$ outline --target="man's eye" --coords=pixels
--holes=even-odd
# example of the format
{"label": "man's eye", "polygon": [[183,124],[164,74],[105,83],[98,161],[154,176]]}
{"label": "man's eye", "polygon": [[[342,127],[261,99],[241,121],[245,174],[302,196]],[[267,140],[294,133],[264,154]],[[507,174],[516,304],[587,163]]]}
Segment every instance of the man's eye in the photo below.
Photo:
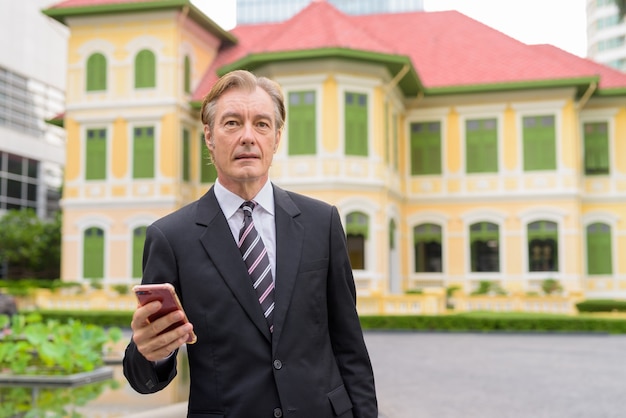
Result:
{"label": "man's eye", "polygon": [[225,122],[225,126],[237,126],[237,121],[233,120],[229,120]]}

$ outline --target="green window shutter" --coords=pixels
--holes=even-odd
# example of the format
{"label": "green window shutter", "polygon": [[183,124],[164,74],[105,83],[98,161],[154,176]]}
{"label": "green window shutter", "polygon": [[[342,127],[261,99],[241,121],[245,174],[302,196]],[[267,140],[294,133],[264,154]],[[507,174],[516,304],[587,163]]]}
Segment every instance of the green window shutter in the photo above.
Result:
{"label": "green window shutter", "polygon": [[523,149],[524,171],[545,170],[556,170],[556,142],[555,119],[551,114],[546,116],[523,117]]}
{"label": "green window shutter", "polygon": [[132,252],[132,278],[142,278],[142,269],[143,249],[145,241],[146,231],[147,227],[144,226],[133,229]]}
{"label": "green window shutter", "polygon": [[151,88],[156,86],[156,62],[154,53],[148,50],[142,50],[135,56],[135,88]]}
{"label": "green window shutter", "polygon": [[415,266],[415,273],[432,272],[442,272],[443,263],[442,256],[442,229],[440,225],[426,223],[428,224],[417,225],[413,230]]}
{"label": "green window shutter", "polygon": [[184,61],[184,89],[185,93],[191,93],[191,64],[189,56],[185,56]]}
{"label": "green window shutter", "polygon": [[481,222],[470,225],[470,246],[471,272],[499,272],[499,228],[497,224],[486,222]]}
{"label": "green window shutter", "polygon": [[587,263],[589,275],[608,275],[612,274],[612,258],[611,227],[603,223],[595,223],[587,226]]}
{"label": "green window shutter", "polygon": [[87,129],[86,146],[86,159],[85,157],[86,171],[85,176],[86,180],[102,180],[106,179],[107,152],[106,147],[106,129]]}
{"label": "green window shutter", "polygon": [[182,159],[181,163],[182,171],[182,180],[186,182],[190,182],[190,134],[187,129],[183,129],[182,148]]}
{"label": "green window shutter", "polygon": [[100,53],[95,53],[90,56],[87,61],[86,82],[86,91],[105,91],[107,87],[107,65],[105,56]]}
{"label": "green window shutter", "polygon": [[346,155],[359,156],[368,156],[368,138],[367,115],[367,96],[364,94],[345,92],[345,113],[344,117],[345,123],[345,151]]}
{"label": "green window shutter", "polygon": [[608,126],[608,122],[598,122],[594,123],[584,123],[584,148],[585,154],[584,158],[585,170],[585,174],[589,175],[608,174],[610,169],[609,156],[609,149]]}
{"label": "green window shutter", "polygon": [[211,161],[208,149],[207,149],[205,141],[204,134],[200,134],[200,151],[201,160],[200,162],[201,180],[202,183],[214,183],[217,178],[217,172],[214,165]]}
{"label": "green window shutter", "polygon": [[536,221],[527,225],[528,253],[529,271],[559,271],[558,252],[558,226],[555,222],[547,221]]}
{"label": "green window shutter", "polygon": [[467,173],[494,173],[498,171],[498,146],[497,119],[481,119],[479,120],[470,120],[466,121],[466,165]]}
{"label": "green window shutter", "polygon": [[104,231],[101,229],[96,227],[92,227],[84,230],[83,255],[83,277],[87,279],[100,279],[104,278]]}
{"label": "green window shutter", "polygon": [[316,99],[314,91],[305,91],[303,92],[293,92],[289,94],[289,101],[288,120],[289,132],[288,155],[316,155]]}
{"label": "green window shutter", "polygon": [[155,174],[155,150],[154,127],[134,127],[133,150],[133,179],[146,178],[154,178]]}
{"label": "green window shutter", "polygon": [[422,123],[415,123],[411,124],[411,134],[410,138],[411,150],[411,175],[441,174],[441,130],[439,122],[424,122]]}

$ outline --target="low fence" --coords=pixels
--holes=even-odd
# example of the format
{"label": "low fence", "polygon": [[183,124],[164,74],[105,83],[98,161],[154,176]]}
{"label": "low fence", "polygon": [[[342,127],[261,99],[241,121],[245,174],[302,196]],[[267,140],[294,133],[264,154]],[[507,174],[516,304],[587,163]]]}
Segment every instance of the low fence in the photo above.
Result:
{"label": "low fence", "polygon": [[523,294],[500,296],[478,295],[467,295],[457,293],[450,299],[450,303],[453,307],[454,312],[490,311],[495,312],[520,312],[539,313],[562,314],[577,314],[576,304],[584,299],[582,293],[572,293],[565,295],[529,296]]}
{"label": "low fence", "polygon": [[[417,294],[400,294],[360,295],[357,299],[357,310],[362,315],[435,315],[476,311],[548,313],[557,314],[577,314],[576,304],[584,299],[582,293],[571,293],[562,295],[531,296],[522,294],[501,296],[479,295],[467,295],[457,291],[453,297],[448,298],[444,288],[431,288]],[[73,310],[100,310],[133,311],[137,304],[134,294],[120,294],[112,290],[89,290],[81,292],[70,292],[62,290],[52,291],[45,289],[39,289],[30,296],[17,298],[18,309]]]}

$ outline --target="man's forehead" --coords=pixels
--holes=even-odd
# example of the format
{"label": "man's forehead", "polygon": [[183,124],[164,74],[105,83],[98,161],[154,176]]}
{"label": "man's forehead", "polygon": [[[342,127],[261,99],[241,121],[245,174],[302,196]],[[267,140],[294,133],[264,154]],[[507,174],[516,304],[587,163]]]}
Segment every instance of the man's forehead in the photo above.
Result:
{"label": "man's forehead", "polygon": [[230,112],[244,110],[248,111],[253,109],[259,112],[273,111],[273,103],[270,96],[262,89],[258,87],[255,91],[251,91],[241,88],[232,88],[227,91],[219,98],[217,103],[218,111],[223,112]]}

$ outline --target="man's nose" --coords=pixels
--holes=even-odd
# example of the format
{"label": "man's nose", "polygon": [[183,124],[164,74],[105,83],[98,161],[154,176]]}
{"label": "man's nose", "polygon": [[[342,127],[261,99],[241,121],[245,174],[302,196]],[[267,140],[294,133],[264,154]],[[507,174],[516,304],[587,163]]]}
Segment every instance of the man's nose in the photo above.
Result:
{"label": "man's nose", "polygon": [[241,137],[241,141],[244,143],[254,143],[255,139],[255,133],[253,127],[251,123],[244,123]]}

